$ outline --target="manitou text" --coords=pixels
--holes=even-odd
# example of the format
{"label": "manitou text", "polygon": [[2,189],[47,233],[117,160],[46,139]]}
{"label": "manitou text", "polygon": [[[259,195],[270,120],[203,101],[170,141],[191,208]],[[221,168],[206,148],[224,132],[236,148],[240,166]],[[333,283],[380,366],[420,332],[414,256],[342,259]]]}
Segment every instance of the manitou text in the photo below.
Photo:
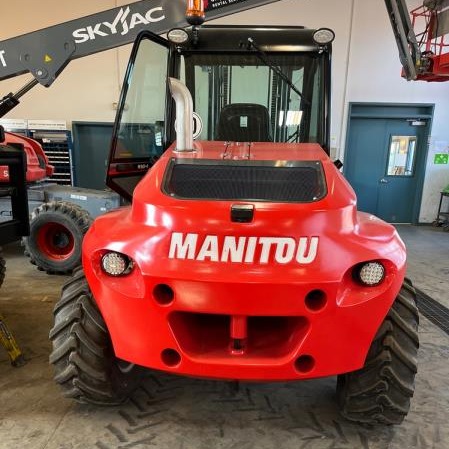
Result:
{"label": "manitou text", "polygon": [[169,252],[169,259],[193,260],[200,261],[243,263],[254,263],[267,264],[274,261],[280,264],[286,264],[294,262],[300,264],[311,264],[317,256],[319,237],[301,237],[297,238],[285,237],[249,237],[243,236],[239,237],[231,236],[220,237],[213,235],[200,236],[194,233],[176,233],[172,233]]}

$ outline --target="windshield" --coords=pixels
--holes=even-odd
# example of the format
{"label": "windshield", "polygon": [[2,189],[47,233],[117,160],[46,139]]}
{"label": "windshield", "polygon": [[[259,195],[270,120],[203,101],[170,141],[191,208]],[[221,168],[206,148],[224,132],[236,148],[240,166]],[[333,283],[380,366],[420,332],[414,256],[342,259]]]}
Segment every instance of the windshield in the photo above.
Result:
{"label": "windshield", "polygon": [[272,54],[253,52],[237,54],[203,54],[193,53],[183,55],[181,67],[181,78],[186,84],[193,96],[195,113],[199,122],[197,139],[203,140],[298,142],[321,142],[323,134],[320,124],[322,115],[323,93],[319,60],[316,54],[281,53]]}

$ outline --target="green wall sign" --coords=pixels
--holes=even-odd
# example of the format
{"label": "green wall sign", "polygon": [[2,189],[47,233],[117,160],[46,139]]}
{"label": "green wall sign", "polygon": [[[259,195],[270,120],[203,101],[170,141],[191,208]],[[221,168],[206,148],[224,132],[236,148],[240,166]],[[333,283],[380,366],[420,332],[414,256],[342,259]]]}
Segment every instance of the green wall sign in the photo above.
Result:
{"label": "green wall sign", "polygon": [[435,154],[434,160],[434,164],[440,165],[443,164],[448,164],[449,162],[449,154],[445,153],[446,154]]}

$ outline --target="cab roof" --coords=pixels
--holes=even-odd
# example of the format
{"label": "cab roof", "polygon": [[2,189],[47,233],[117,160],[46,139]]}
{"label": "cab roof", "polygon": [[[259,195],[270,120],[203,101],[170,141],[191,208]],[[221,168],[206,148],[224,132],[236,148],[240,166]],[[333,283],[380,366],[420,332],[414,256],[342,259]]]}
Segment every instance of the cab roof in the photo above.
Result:
{"label": "cab roof", "polygon": [[218,51],[233,51],[240,52],[246,49],[248,38],[252,38],[262,50],[272,52],[320,52],[320,46],[315,43],[313,39],[313,34],[315,30],[297,26],[249,26],[207,25],[194,30],[189,30],[190,40],[187,46],[182,46],[183,50],[192,51],[205,51],[209,52]]}

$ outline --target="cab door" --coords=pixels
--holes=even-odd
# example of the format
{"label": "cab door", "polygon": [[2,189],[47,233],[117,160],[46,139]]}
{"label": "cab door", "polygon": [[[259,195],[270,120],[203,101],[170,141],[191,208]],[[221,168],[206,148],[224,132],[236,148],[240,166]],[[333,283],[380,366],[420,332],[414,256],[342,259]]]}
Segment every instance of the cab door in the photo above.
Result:
{"label": "cab door", "polygon": [[168,121],[168,94],[167,79],[170,69],[170,45],[168,41],[150,32],[146,32],[140,35],[134,46],[126,74],[114,128],[107,174],[107,185],[125,198],[131,200],[134,189],[145,174],[165,150],[167,145],[166,138],[165,125]]}

